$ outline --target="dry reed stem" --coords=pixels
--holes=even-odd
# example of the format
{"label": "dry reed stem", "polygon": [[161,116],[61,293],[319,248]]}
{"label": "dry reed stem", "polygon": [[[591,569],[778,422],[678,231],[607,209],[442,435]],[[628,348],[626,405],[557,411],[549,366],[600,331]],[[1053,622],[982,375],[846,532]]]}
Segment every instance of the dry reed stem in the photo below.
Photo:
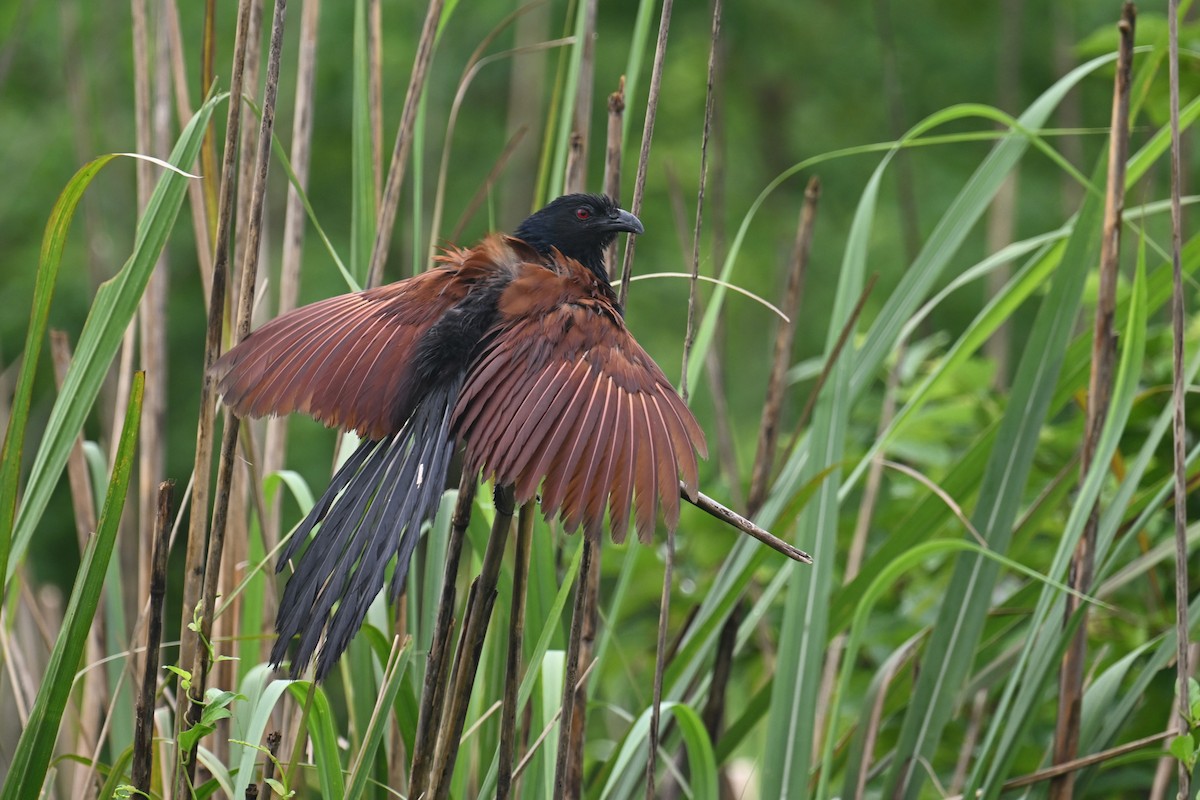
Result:
{"label": "dry reed stem", "polygon": [[582,760],[583,726],[579,725],[576,735],[575,712],[585,715],[585,710],[576,704],[576,693],[585,688],[579,677],[584,623],[590,608],[595,606],[595,597],[589,597],[590,576],[599,564],[599,543],[597,538],[585,532],[574,601],[565,662],[558,743],[555,766],[554,791],[556,799],[577,796],[579,787],[572,787],[570,781],[571,763],[577,758]]}
{"label": "dry reed stem", "polygon": [[912,637],[893,653],[885,663],[881,673],[879,690],[867,716],[862,755],[859,772],[855,776],[855,792],[850,797],[860,798],[865,796],[871,764],[871,757],[880,732],[884,707],[888,694],[888,688],[905,663],[914,656],[917,648],[924,640],[924,633]]}
{"label": "dry reed stem", "polygon": [[820,195],[820,180],[814,175],[806,187],[804,201],[798,222],[782,310],[787,319],[779,321],[775,341],[774,354],[759,431],[747,506],[748,515],[754,516],[765,501],[774,469],[781,419],[787,386],[786,377],[790,366],[797,315],[803,293],[810,254],[816,213]]}
{"label": "dry reed stem", "polygon": [[449,662],[450,639],[453,626],[457,577],[466,530],[468,526],[477,486],[476,475],[463,470],[448,540],[444,576],[426,668],[414,742],[409,797],[424,797],[430,785],[436,745],[434,730],[442,717]]}
{"label": "dry reed stem", "polygon": [[570,149],[564,180],[564,194],[587,191],[587,166],[591,126],[595,68],[595,39],[597,16],[597,0],[583,0],[584,21],[582,39],[578,44],[581,49],[577,75],[575,104],[573,115]]}
{"label": "dry reed stem", "polygon": [[386,180],[382,201],[379,206],[374,244],[370,260],[367,287],[374,287],[380,284],[395,221],[406,165],[411,148],[418,102],[424,87],[434,48],[437,25],[440,18],[444,0],[431,0],[420,36]]}
{"label": "dry reed stem", "polygon": [[149,613],[146,630],[146,646],[135,716],[135,733],[131,782],[134,787],[148,796],[150,792],[152,767],[152,722],[157,682],[166,590],[167,557],[169,552],[170,522],[170,508],[175,482],[169,480],[160,483],[155,521],[151,573],[149,585]]}
{"label": "dry reed stem", "polygon": [[[1181,195],[1182,174],[1179,111],[1178,19],[1179,13],[1178,0],[1168,0],[1169,36],[1169,76],[1171,147],[1170,151],[1173,290],[1171,306],[1173,342],[1173,385],[1174,515],[1176,553],[1175,576],[1179,733],[1187,732],[1190,713],[1189,678],[1188,570],[1187,517],[1186,441],[1184,367],[1184,341],[1185,313],[1183,294],[1181,259],[1182,226]],[[1190,775],[1184,761],[1179,761],[1179,790],[1180,797],[1190,797]]]}
{"label": "dry reed stem", "polygon": [[368,104],[374,201],[377,209],[382,201],[383,179],[383,104],[382,5],[381,0],[367,0],[366,31],[367,35],[368,85]]}
{"label": "dry reed stem", "polygon": [[[617,90],[609,95],[607,103],[607,122],[604,170],[602,182],[603,192],[620,205],[620,195],[622,139],[622,129],[625,106],[625,75],[619,78]],[[615,263],[617,247],[615,238],[606,249],[604,260],[606,268]]]}
{"label": "dry reed stem", "polygon": [[525,611],[533,526],[535,515],[535,503],[531,501],[522,505],[519,511],[513,578],[511,622],[509,635],[501,721],[496,796],[497,800],[506,800],[512,791],[515,745],[518,734],[517,711],[518,690],[521,677],[521,659],[525,627]]}
{"label": "dry reed stem", "polygon": [[672,582],[675,547],[675,530],[668,528],[667,532],[663,584],[660,600],[659,620],[657,634],[656,653],[646,777],[646,800],[655,800],[655,769],[660,733],[660,721],[663,675],[665,664],[667,627],[669,622],[670,596]]}
{"label": "dry reed stem", "polygon": [[[1086,422],[1080,468],[1081,481],[1095,468],[1095,454],[1110,405],[1116,356],[1114,321],[1120,253],[1120,235],[1124,206],[1125,168],[1128,155],[1129,108],[1135,17],[1133,4],[1126,2],[1118,25],[1119,51],[1114,88],[1105,207],[1099,269],[1099,286],[1094,323]],[[1087,651],[1087,610],[1076,595],[1065,597],[1064,626],[1068,626],[1078,612],[1082,617],[1063,657],[1060,673],[1053,764],[1069,762],[1078,754],[1084,671]],[[1079,592],[1090,592],[1094,569],[1094,554],[1099,518],[1099,500],[1093,505],[1074,554],[1070,585]],[[1074,772],[1052,779],[1049,795],[1052,800],[1069,800],[1073,796]]]}
{"label": "dry reed stem", "polygon": [[[636,216],[640,214],[644,196],[648,167],[649,154],[660,91],[662,74],[670,23],[673,0],[664,0],[661,13],[641,144],[632,203],[629,210]],[[619,293],[619,303],[623,308],[626,304],[637,237],[627,234],[623,261],[621,287]]]}
{"label": "dry reed stem", "polygon": [[787,542],[780,539],[743,516],[704,494],[698,492],[696,499],[690,498],[682,484],[680,484],[680,494],[683,499],[737,530],[758,540],[772,549],[793,560],[809,564],[813,563],[810,555]]}
{"label": "dry reed stem", "polygon": [[701,154],[694,228],[692,241],[691,273],[686,330],[682,357],[680,394],[686,405],[689,398],[688,365],[696,334],[695,328],[701,235],[708,168],[708,149],[712,126],[715,98],[714,90],[722,5],[721,0],[714,0],[706,89],[706,98],[701,147]]}
{"label": "dry reed stem", "polygon": [[[204,558],[207,541],[211,465],[214,433],[216,392],[211,367],[220,354],[229,267],[229,245],[233,222],[235,171],[242,104],[236,100],[242,93],[250,0],[241,0],[239,7],[220,187],[220,210],[216,218],[215,254],[209,302],[199,416],[197,426],[197,445],[194,465],[182,604],[182,630],[186,631],[203,590]],[[186,669],[193,663],[196,644],[195,636],[184,634],[181,638],[179,662]],[[184,715],[178,714],[180,725]]]}
{"label": "dry reed stem", "polygon": [[[307,189],[311,153],[314,116],[314,95],[320,0],[303,0],[301,10],[295,100],[289,161],[301,189]],[[298,297],[306,223],[307,219],[300,194],[289,180],[284,220],[277,313],[281,315],[295,308]],[[287,417],[271,417],[266,424],[263,463],[263,474],[271,474],[281,469],[285,461],[287,442]],[[282,493],[278,493],[269,507],[262,527],[266,549],[271,551],[279,541]],[[264,618],[264,626],[271,621]]]}
{"label": "dry reed stem", "polygon": [[[533,759],[541,745],[558,723],[561,716],[562,711],[561,706],[554,713],[537,738],[532,742],[515,769],[513,774],[514,780],[518,779]],[[597,662],[593,660],[581,674],[579,680],[586,681]]]}
{"label": "dry reed stem", "polygon": [[[576,687],[573,693],[573,706],[571,720],[571,756],[567,765],[567,798],[580,798],[583,786],[583,754],[586,730],[587,676],[581,676],[576,682]],[[589,569],[584,575],[583,589],[586,605],[583,618],[579,648],[579,663],[590,664],[594,659],[599,600],[602,549],[600,540],[597,536]]]}
{"label": "dry reed stem", "polygon": [[468,597],[460,639],[447,698],[448,702],[438,732],[429,796],[436,800],[443,800],[448,797],[466,714],[485,637],[496,595],[496,585],[514,511],[513,489],[509,486],[500,486],[494,491],[495,515],[479,575],[472,585]]}
{"label": "dry reed stem", "polygon": [[[218,253],[222,238],[220,234],[220,219],[224,190],[226,156],[222,156],[222,172],[217,173],[215,134],[215,121],[210,121],[201,147],[200,157],[205,213],[210,227],[206,236],[214,242],[214,250]],[[201,45],[201,72],[199,84],[199,93],[201,97],[205,96],[214,80],[214,68],[216,45],[215,25],[216,9],[216,0],[205,0],[204,24]],[[241,68],[239,52],[244,59],[244,49],[239,48],[237,34],[235,34],[234,68],[230,86],[230,106],[240,105],[241,89]],[[237,21],[237,33],[244,33],[242,13],[245,7],[245,0],[240,0]],[[231,138],[229,127],[226,132],[225,152],[229,151],[231,142],[236,142],[236,125]],[[221,183],[219,191],[217,184],[218,179]]]}
{"label": "dry reed stem", "polygon": [[[286,0],[275,0],[265,87],[257,146],[251,199],[248,214],[236,329],[236,335],[239,342],[249,332],[263,222],[263,215],[278,86],[286,7]],[[199,638],[203,640],[195,647],[193,655],[192,684],[196,694],[193,698],[192,715],[201,710],[194,698],[203,698],[209,664],[209,653],[206,644],[211,638],[220,568],[227,526],[232,477],[240,421],[230,413],[224,430],[218,467],[216,497],[207,563],[205,569]],[[190,769],[194,769],[195,759],[191,756],[187,760]]]}

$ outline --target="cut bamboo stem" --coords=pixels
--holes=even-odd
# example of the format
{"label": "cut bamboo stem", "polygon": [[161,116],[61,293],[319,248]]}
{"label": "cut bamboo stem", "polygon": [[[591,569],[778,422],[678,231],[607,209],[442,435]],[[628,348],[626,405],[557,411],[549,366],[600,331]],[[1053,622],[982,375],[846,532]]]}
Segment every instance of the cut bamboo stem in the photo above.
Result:
{"label": "cut bamboo stem", "polygon": [[150,602],[146,633],[146,646],[139,695],[135,712],[135,735],[131,776],[133,788],[150,796],[152,768],[152,744],[154,700],[157,682],[166,589],[167,560],[171,527],[170,509],[175,481],[160,482],[154,530],[154,539],[149,589]]}

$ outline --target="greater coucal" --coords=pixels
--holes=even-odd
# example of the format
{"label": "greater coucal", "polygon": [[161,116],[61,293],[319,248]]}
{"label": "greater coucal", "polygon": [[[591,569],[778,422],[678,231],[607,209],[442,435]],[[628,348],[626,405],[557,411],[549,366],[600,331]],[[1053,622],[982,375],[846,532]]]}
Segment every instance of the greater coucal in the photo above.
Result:
{"label": "greater coucal", "polygon": [[558,198],[525,220],[512,237],[493,233],[472,249],[449,248],[430,271],[389,285],[327,299],[290,312],[260,327],[218,360],[214,368],[225,401],[239,417],[303,412],[330,426],[357,432],[363,439],[295,533],[279,561],[280,570],[317,525],[321,525],[286,586],[277,617],[272,664],[283,662],[291,638],[300,635],[292,672],[301,671],[318,649],[317,678],[323,679],[361,625],[369,605],[384,585],[386,565],[397,556],[389,593],[394,601],[401,592],[422,523],[435,514],[457,440],[465,442],[464,469],[513,488],[519,504],[530,500],[541,486],[541,504],[547,519],[559,513],[566,528],[599,532],[607,506],[614,540],[623,540],[632,515],[642,542],[651,538],[660,506],[668,527],[678,524],[680,478],[693,499],[697,490],[696,451],[707,454],[703,432],[666,377],[628,331],[604,264],[604,250],[620,232],[643,233],[642,223],[605,196],[574,194]]}

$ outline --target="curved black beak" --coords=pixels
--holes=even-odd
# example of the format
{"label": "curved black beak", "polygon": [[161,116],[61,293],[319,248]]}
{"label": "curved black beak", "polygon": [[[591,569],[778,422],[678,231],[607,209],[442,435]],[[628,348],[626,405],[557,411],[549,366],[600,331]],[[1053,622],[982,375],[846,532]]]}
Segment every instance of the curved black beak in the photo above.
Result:
{"label": "curved black beak", "polygon": [[644,233],[644,227],[638,218],[629,212],[624,210],[619,209],[615,217],[611,217],[607,227],[612,231],[621,232],[626,232],[639,235]]}

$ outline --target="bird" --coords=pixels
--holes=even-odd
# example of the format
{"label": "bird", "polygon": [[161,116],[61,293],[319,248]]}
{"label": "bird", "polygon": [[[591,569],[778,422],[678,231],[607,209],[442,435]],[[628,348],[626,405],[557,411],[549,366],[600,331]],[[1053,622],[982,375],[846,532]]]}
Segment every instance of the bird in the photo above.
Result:
{"label": "bird", "polygon": [[387,566],[396,558],[388,593],[393,602],[401,595],[422,525],[436,513],[454,454],[461,441],[463,469],[498,486],[512,485],[518,504],[538,498],[547,520],[559,516],[565,529],[600,536],[607,510],[613,540],[622,541],[632,521],[642,542],[650,541],[659,517],[673,530],[679,521],[680,483],[693,501],[698,491],[697,456],[708,457],[704,432],[663,372],[629,332],[603,257],[618,233],[643,234],[642,222],[607,196],[577,193],[559,197],[524,220],[511,235],[493,232],[472,248],[446,247],[426,272],[391,284],[325,299],[286,313],[257,328],[215,362],[212,370],[223,400],[238,417],[278,416],[297,412],[362,438],[292,536],[276,565],[281,572],[313,534],[281,596],[270,664],[283,665],[293,638],[299,640],[290,667],[297,676],[315,659],[317,680],[324,680],[364,621],[369,605],[385,586]]}

